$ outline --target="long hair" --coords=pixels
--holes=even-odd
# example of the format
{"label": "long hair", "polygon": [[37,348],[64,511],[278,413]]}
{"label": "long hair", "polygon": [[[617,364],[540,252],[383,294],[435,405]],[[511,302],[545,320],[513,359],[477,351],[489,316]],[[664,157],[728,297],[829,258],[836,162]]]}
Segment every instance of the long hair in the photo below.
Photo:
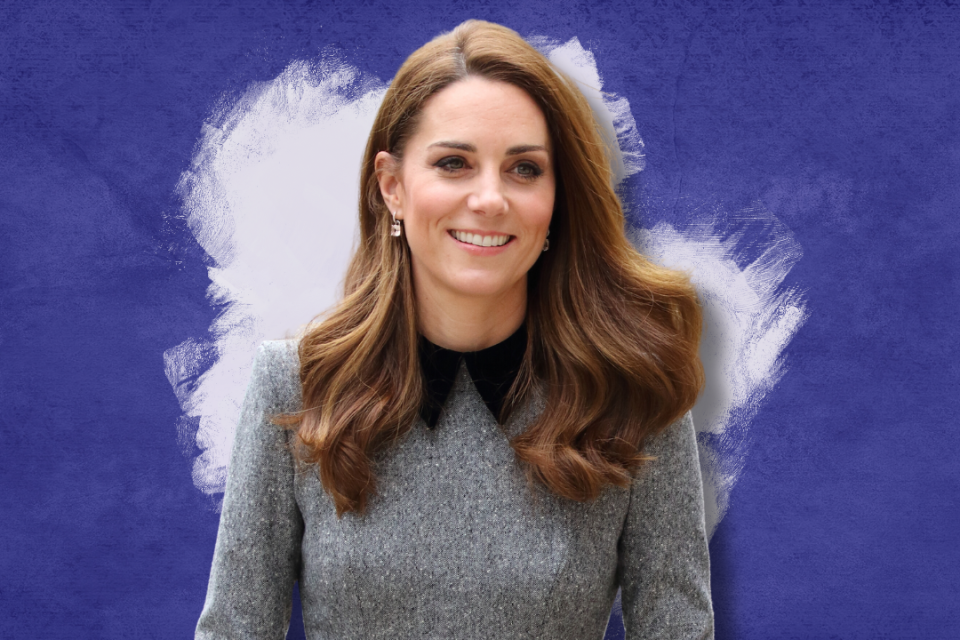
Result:
{"label": "long hair", "polygon": [[590,107],[576,87],[516,33],[502,26],[469,20],[421,47],[405,61],[386,93],[369,137],[362,165],[359,205],[360,241],[348,269],[342,302],[300,340],[299,350],[304,411],[276,419],[296,432],[294,451],[298,461],[317,465],[321,482],[334,501],[338,515],[351,511],[362,513],[377,485],[371,457],[407,432],[416,421],[425,389],[416,349],[418,337],[410,252],[405,240],[390,237],[390,214],[381,196],[375,168],[376,153],[386,150],[401,162],[405,144],[416,129],[425,101],[449,85],[472,75],[511,84],[525,90],[542,109],[554,145],[557,183],[549,249],[528,273],[527,346],[520,369],[505,401],[501,423],[534,394],[540,394],[546,407],[510,444],[531,478],[566,498],[585,502],[596,497],[606,483],[626,487],[644,460],[643,442],[691,409],[704,381],[697,353],[702,319],[694,290],[684,275],[654,265],[636,251],[625,236],[623,210],[612,186],[609,162]]}

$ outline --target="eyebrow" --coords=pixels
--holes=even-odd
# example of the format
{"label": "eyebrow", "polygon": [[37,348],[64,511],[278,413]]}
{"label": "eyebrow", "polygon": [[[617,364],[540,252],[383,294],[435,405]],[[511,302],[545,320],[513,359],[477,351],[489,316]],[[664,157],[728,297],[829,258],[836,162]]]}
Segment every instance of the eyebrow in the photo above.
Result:
{"label": "eyebrow", "polygon": [[[454,149],[476,154],[477,148],[472,144],[454,141],[439,141],[429,145],[428,148],[439,147]],[[506,155],[511,156],[537,151],[550,152],[544,145],[518,145],[508,149]]]}

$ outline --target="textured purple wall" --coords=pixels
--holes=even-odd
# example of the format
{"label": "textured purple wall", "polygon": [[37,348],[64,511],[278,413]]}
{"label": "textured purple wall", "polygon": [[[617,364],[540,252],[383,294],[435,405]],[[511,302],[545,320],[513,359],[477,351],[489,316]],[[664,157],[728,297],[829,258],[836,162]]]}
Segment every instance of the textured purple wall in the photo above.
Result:
{"label": "textured purple wall", "polygon": [[366,73],[387,80],[413,48],[470,16],[563,41],[575,36],[595,54],[605,88],[629,99],[645,148],[647,168],[628,182],[628,202],[646,226],[661,220],[679,225],[704,206],[734,210],[760,203],[788,226],[805,252],[787,282],[806,291],[810,316],[786,351],[790,369],[753,420],[745,468],[712,545],[718,638],[954,638],[960,636],[960,555],[956,542],[960,529],[960,430],[956,429],[960,178],[960,9],[952,3],[785,2],[521,3],[351,4],[226,2],[206,9],[144,2],[15,2],[0,7],[0,574],[0,636],[54,638],[189,637],[203,601],[218,517],[195,487],[174,426],[181,412],[163,374],[162,351],[206,330],[217,312],[205,298],[208,260],[186,227],[174,189],[217,102],[331,46]]}

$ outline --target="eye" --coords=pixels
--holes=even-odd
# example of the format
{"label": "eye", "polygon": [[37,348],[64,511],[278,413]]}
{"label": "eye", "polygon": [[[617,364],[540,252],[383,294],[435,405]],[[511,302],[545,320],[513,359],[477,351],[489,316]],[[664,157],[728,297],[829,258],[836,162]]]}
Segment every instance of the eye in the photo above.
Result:
{"label": "eye", "polygon": [[455,172],[466,168],[466,164],[463,157],[453,156],[443,158],[436,162],[434,166],[448,172]]}
{"label": "eye", "polygon": [[543,171],[539,166],[531,162],[527,161],[519,164],[515,169],[516,173],[523,178],[528,179],[534,179],[542,175]]}

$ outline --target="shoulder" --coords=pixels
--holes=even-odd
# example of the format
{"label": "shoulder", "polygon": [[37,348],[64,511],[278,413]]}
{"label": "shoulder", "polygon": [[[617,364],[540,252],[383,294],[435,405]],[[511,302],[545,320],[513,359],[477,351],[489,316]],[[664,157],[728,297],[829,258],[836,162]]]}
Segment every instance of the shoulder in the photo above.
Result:
{"label": "shoulder", "polygon": [[655,511],[666,509],[678,513],[698,513],[700,522],[703,527],[703,514],[702,479],[700,474],[699,455],[695,430],[691,414],[689,412],[645,443],[644,454],[650,458],[640,468],[635,476],[632,488],[634,499],[645,505],[644,509]]}
{"label": "shoulder", "polygon": [[259,345],[257,353],[257,358],[265,363],[269,362],[271,365],[282,367],[299,366],[299,358],[298,353],[299,341],[294,339],[287,339],[285,340],[270,340],[264,341]]}
{"label": "shoulder", "polygon": [[273,340],[262,342],[259,346],[254,360],[249,392],[263,400],[269,410],[276,412],[287,412],[300,410],[301,401],[300,368],[298,350],[299,342],[295,340]]}
{"label": "shoulder", "polygon": [[657,458],[664,456],[671,457],[689,455],[691,449],[696,452],[696,436],[691,411],[687,413],[655,435],[647,439],[644,445],[644,453]]}

